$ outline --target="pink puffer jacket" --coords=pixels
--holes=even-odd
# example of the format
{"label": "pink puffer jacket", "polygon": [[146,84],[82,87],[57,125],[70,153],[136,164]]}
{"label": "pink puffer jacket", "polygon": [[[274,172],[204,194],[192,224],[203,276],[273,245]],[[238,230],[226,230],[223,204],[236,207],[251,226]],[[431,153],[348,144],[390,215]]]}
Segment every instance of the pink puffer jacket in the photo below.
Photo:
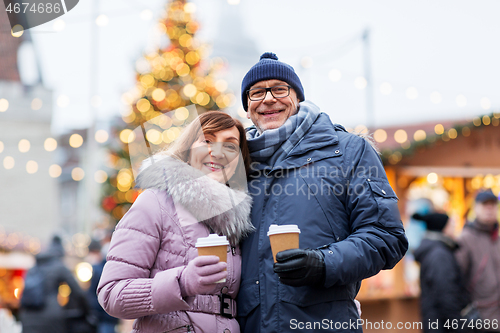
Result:
{"label": "pink puffer jacket", "polygon": [[[141,188],[150,188],[143,192],[117,226],[113,236],[105,267],[97,290],[99,302],[110,315],[126,319],[136,319],[133,332],[155,333],[172,332],[239,332],[239,326],[234,318],[236,311],[235,298],[239,288],[241,261],[238,241],[253,229],[248,219],[251,202],[246,192],[234,190],[201,175],[194,169],[181,162],[167,158],[151,166],[140,174],[137,183]],[[213,232],[227,235],[232,245],[228,247],[228,276],[225,283],[219,283],[210,295],[198,295],[194,297],[182,297],[179,282],[180,275],[189,261],[197,256],[195,245],[197,238],[209,236],[210,228]],[[220,316],[221,299],[230,307],[225,312],[230,316]]]}

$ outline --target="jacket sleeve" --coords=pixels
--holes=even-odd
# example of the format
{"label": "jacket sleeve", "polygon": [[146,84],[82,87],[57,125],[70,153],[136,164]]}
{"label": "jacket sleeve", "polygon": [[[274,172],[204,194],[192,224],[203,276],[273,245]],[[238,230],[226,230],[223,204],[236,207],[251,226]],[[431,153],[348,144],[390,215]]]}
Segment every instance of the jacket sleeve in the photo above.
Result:
{"label": "jacket sleeve", "polygon": [[464,277],[465,281],[469,282],[471,273],[471,254],[466,239],[463,234],[457,241],[459,246],[455,252],[455,257]]}
{"label": "jacket sleeve", "polygon": [[325,257],[326,271],[325,287],[330,287],[334,285],[344,285],[358,281],[376,274],[382,269],[391,269],[404,255],[408,248],[408,243],[401,220],[397,204],[397,197],[388,182],[385,172],[378,154],[365,139],[353,135],[345,148],[346,158],[343,172],[348,175],[346,179],[345,199],[344,208],[348,219],[349,231],[348,237],[322,248]]}
{"label": "jacket sleeve", "polygon": [[440,318],[453,320],[454,319],[458,320],[461,319],[460,312],[465,305],[461,299],[466,291],[465,289],[461,289],[457,282],[461,279],[457,275],[461,273],[454,266],[454,258],[452,253],[445,253],[443,250],[439,250],[434,253],[435,255],[429,258],[428,270],[425,278],[433,288],[432,297],[435,297],[435,307],[440,313]]}
{"label": "jacket sleeve", "polygon": [[151,272],[161,245],[162,224],[165,219],[171,219],[161,208],[155,193],[150,190],[145,190],[138,198],[119,223],[113,235],[105,266],[97,290],[99,304],[112,316],[125,319],[133,319],[148,315],[189,309],[188,305],[182,298],[179,283],[179,278],[185,266],[176,267],[159,272],[151,279]]}

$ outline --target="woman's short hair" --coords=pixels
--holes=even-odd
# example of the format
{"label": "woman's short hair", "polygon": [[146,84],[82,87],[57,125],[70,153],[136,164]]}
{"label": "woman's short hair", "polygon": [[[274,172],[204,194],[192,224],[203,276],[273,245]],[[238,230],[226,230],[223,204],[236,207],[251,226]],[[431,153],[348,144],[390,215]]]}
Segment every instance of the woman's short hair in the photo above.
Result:
{"label": "woman's short hair", "polygon": [[207,111],[196,118],[186,127],[170,147],[166,150],[166,154],[183,161],[187,163],[190,153],[190,149],[193,143],[203,134],[210,134],[236,127],[239,133],[240,158],[238,164],[235,175],[231,178],[237,180],[246,181],[249,171],[251,160],[246,138],[245,130],[240,121],[221,111]]}

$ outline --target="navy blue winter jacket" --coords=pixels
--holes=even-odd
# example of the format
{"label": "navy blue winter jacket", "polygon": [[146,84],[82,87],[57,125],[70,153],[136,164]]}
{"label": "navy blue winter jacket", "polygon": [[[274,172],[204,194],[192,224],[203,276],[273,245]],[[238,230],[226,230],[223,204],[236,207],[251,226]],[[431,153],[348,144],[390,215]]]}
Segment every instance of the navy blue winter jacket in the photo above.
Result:
{"label": "navy blue winter jacket", "polygon": [[[406,253],[408,245],[398,209],[396,195],[389,184],[379,156],[367,140],[348,132],[341,125],[333,125],[327,115],[322,113],[303,138],[281,163],[270,168],[258,163],[253,163],[248,187],[254,201],[251,216],[252,221],[257,230],[241,243],[242,257],[242,269],[241,284],[238,297],[238,317],[243,333],[250,333],[339,331],[346,332],[361,332],[361,326],[354,325],[359,318],[353,301],[359,289],[361,280],[376,274],[382,269],[391,269]],[[300,229],[300,248],[322,249],[326,266],[326,280],[322,287],[294,287],[281,284],[273,269],[273,259],[267,232],[271,224],[297,224]]]}

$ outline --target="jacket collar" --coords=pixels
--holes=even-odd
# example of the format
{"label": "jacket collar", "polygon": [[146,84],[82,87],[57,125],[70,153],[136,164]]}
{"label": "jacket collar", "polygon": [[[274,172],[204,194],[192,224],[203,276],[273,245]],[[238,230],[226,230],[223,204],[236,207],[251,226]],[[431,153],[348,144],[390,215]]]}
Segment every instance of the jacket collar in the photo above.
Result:
{"label": "jacket collar", "polygon": [[251,198],[245,191],[233,189],[208,177],[198,170],[183,162],[169,156],[157,156],[155,163],[146,167],[139,174],[136,180],[136,187],[143,189],[153,188],[165,191],[172,197],[173,201],[181,204],[199,221],[204,223],[216,233],[226,235],[232,245],[236,245],[248,234],[255,229],[249,219],[251,207]]}

